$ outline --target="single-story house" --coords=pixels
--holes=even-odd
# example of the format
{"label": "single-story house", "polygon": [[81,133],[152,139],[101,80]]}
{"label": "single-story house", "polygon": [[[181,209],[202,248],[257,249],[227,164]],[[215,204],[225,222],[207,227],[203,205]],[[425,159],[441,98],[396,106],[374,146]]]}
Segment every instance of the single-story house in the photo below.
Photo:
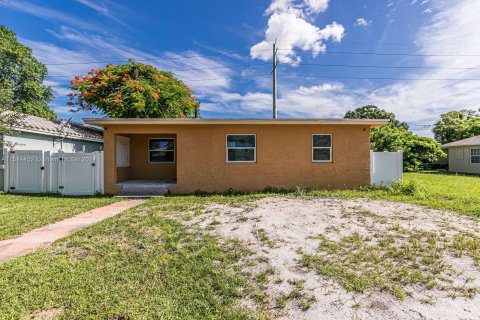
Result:
{"label": "single-story house", "polygon": [[98,118],[84,120],[87,124],[104,127],[104,184],[106,193],[117,194],[136,182],[143,183],[145,188],[153,188],[155,182],[168,182],[168,190],[172,193],[192,193],[196,191],[221,192],[231,189],[242,191],[259,191],[267,187],[293,189],[300,187],[311,189],[330,188],[353,188],[370,184],[370,128],[387,124],[389,120],[353,119],[139,119]]}
{"label": "single-story house", "polygon": [[480,174],[480,135],[460,140],[442,145],[442,149],[447,150],[448,154],[448,169],[450,172],[454,172],[471,173]]}
{"label": "single-story house", "polygon": [[103,151],[103,140],[102,131],[88,126],[70,121],[62,120],[50,120],[30,115],[19,114],[19,120],[17,125],[13,128],[16,133],[12,135],[5,135],[1,137],[0,144],[15,150],[38,150],[54,152],[61,150],[68,153]]}

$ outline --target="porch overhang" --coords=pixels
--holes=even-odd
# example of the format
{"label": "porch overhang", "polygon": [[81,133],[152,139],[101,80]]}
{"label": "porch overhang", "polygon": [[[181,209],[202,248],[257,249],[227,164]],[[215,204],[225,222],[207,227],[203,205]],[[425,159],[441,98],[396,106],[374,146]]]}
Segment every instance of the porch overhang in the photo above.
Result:
{"label": "porch overhang", "polygon": [[293,119],[289,118],[283,119],[191,119],[179,118],[173,119],[151,118],[84,118],[84,122],[88,124],[100,127],[104,127],[110,125],[194,125],[360,125],[372,127],[378,127],[388,124],[389,120],[387,119],[322,119],[318,118],[304,119]]}

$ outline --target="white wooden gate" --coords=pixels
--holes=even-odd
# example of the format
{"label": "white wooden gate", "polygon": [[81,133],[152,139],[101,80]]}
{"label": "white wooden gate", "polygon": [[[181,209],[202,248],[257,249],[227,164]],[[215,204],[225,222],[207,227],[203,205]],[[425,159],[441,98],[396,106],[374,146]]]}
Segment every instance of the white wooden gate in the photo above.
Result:
{"label": "white wooden gate", "polygon": [[391,182],[397,179],[402,179],[403,175],[403,151],[393,152],[375,152],[371,151],[371,183],[375,185],[386,185]]}
{"label": "white wooden gate", "polygon": [[59,193],[63,195],[93,195],[97,193],[103,193],[104,189],[103,178],[103,151],[90,153],[63,153],[65,152],[54,153],[38,151],[28,151],[24,150],[11,152],[5,150],[6,158],[5,164],[4,187],[5,192],[24,193]]}

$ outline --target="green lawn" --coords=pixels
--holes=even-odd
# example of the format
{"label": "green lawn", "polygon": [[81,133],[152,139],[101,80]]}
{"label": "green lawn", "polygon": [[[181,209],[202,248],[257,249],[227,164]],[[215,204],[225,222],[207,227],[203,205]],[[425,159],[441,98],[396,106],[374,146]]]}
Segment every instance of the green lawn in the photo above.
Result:
{"label": "green lawn", "polygon": [[[470,214],[480,217],[480,176],[466,175],[442,174],[420,173],[407,173],[405,176],[405,180],[409,180],[416,179],[425,185],[426,188],[429,193],[428,200],[433,200],[432,206],[439,208],[443,208]],[[429,201],[425,201],[421,204],[424,204]]]}
{"label": "green lawn", "polygon": [[110,204],[118,200],[112,197],[65,197],[54,195],[22,195],[0,194],[0,240],[11,238],[34,229],[66,218],[88,210]]}
{"label": "green lawn", "polygon": [[[101,222],[36,253],[0,264],[0,319],[28,318],[48,314],[55,314],[62,319],[245,319],[259,315],[236,307],[236,300],[248,292],[243,279],[230,269],[248,249],[234,240],[220,246],[214,238],[187,230],[170,214],[196,208],[209,199],[201,197],[173,197],[162,199],[152,199],[143,205]],[[219,200],[223,197],[213,197]]]}

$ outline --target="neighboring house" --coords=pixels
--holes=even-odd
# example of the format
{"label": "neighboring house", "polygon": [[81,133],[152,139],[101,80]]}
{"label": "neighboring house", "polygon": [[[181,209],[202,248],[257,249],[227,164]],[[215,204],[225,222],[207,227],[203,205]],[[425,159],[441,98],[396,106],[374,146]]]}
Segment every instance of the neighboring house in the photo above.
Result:
{"label": "neighboring house", "polygon": [[196,191],[221,192],[231,189],[242,191],[259,191],[267,187],[293,189],[300,187],[311,189],[328,188],[353,188],[370,184],[370,128],[387,124],[389,120],[348,119],[122,119],[105,118],[101,119],[83,119],[86,123],[104,128],[104,147],[105,151],[104,174],[105,193],[118,194],[122,189],[132,184],[139,183],[146,189],[154,187],[154,183],[169,182],[168,189],[171,193],[192,193]]}
{"label": "neighboring house", "polygon": [[103,150],[103,138],[100,130],[85,125],[63,120],[50,120],[30,115],[21,115],[18,125],[13,128],[17,134],[0,136],[0,146],[3,142],[4,147],[14,150],[38,150],[56,152],[59,150],[70,153],[83,152],[90,152]]}
{"label": "neighboring house", "polygon": [[[25,115],[19,114],[19,122],[17,126],[13,128],[16,132],[11,135],[0,135],[0,155],[3,154],[3,148],[7,148],[11,150],[38,150],[54,152],[61,150],[68,153],[86,152],[90,152],[103,150],[103,140],[102,131],[85,125],[62,120],[54,121],[30,115]],[[4,160],[2,156],[0,160],[0,190],[3,190],[3,168]]]}
{"label": "neighboring house", "polygon": [[480,174],[480,136],[475,136],[473,137],[449,143],[442,145],[442,149],[446,149],[448,153],[448,167],[450,172],[456,172],[471,173]]}

